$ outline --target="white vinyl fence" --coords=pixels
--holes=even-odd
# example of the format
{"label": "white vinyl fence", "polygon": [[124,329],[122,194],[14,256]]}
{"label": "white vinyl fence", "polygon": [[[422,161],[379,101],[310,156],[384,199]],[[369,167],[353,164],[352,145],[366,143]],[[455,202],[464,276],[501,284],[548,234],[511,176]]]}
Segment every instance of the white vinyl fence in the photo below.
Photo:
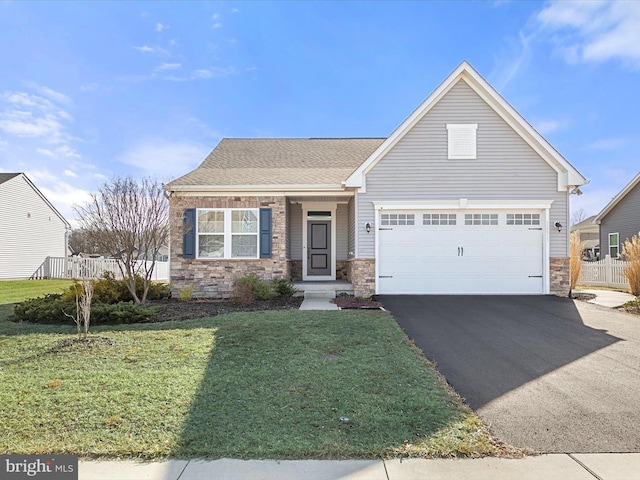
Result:
{"label": "white vinyl fence", "polygon": [[[107,271],[112,272],[115,278],[123,278],[115,259],[68,257],[47,257],[43,263],[31,277],[35,279],[41,278],[54,279],[60,279],[101,278]],[[152,275],[152,280],[163,281],[169,281],[169,262],[160,262],[156,261]],[[144,270],[143,261],[137,261],[142,275]],[[152,263],[147,260],[147,264]]]}
{"label": "white vinyl fence", "polygon": [[628,287],[628,281],[624,273],[627,262],[611,258],[607,255],[605,259],[594,262],[582,262],[582,266],[578,283],[582,285],[617,287]]}

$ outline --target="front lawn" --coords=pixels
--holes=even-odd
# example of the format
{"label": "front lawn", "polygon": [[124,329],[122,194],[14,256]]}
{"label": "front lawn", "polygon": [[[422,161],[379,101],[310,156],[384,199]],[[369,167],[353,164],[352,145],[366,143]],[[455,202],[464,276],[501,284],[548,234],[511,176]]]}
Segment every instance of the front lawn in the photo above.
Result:
{"label": "front lawn", "polygon": [[461,403],[408,340],[388,313],[352,311],[328,312],[273,311],[228,314],[198,320],[92,328],[91,342],[74,342],[74,327],[9,323],[0,318],[0,454],[66,453],[90,456],[157,458],[162,457],[197,458],[377,458],[387,456],[470,456],[499,453],[502,447],[493,441],[475,415]]}
{"label": "front lawn", "polygon": [[49,293],[61,293],[74,283],[70,280],[7,280],[5,281],[0,281],[0,305],[17,303],[27,299],[37,297]]}

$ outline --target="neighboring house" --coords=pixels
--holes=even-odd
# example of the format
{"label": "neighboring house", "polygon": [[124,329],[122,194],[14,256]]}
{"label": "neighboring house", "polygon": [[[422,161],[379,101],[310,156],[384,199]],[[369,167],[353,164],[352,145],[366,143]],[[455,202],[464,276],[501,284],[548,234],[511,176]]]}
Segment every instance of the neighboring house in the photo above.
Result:
{"label": "neighboring house", "polygon": [[628,185],[624,187],[600,213],[596,216],[595,221],[600,226],[600,242],[601,254],[603,258],[607,255],[613,258],[617,258],[622,252],[622,247],[623,243],[626,239],[630,239],[635,235],[640,235],[640,173],[638,173]]}
{"label": "neighboring house", "polygon": [[596,216],[594,215],[572,226],[570,230],[571,234],[577,232],[579,236],[579,241],[583,242],[584,246],[583,251],[585,260],[595,260],[599,258],[599,253],[600,235],[599,230],[600,228],[598,224],[594,223]]}
{"label": "neighboring house", "polygon": [[234,279],[253,271],[262,278],[283,277],[306,281],[349,280],[356,295],[387,294],[569,294],[568,225],[569,195],[587,180],[523,119],[470,65],[464,61],[388,138],[292,139],[223,139],[197,169],[169,183],[171,235],[171,283],[174,290],[191,285],[195,296],[229,296]]}
{"label": "neighboring house", "polygon": [[42,264],[48,256],[67,257],[67,237],[71,226],[27,177],[24,173],[0,173],[0,279],[18,279],[31,277]]}

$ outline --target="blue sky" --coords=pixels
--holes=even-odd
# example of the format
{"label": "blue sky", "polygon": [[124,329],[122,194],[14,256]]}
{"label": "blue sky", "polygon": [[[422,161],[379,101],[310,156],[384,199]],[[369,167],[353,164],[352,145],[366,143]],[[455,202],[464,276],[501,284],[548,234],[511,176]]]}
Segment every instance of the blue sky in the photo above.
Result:
{"label": "blue sky", "polygon": [[463,59],[468,61],[544,136],[590,181],[581,197],[572,196],[572,209],[595,215],[640,169],[640,2],[433,1],[425,2],[302,2],[60,2],[0,1],[0,172],[24,171],[69,220],[75,218],[71,207],[114,175],[154,176],[163,182],[194,169],[223,137],[387,137]]}

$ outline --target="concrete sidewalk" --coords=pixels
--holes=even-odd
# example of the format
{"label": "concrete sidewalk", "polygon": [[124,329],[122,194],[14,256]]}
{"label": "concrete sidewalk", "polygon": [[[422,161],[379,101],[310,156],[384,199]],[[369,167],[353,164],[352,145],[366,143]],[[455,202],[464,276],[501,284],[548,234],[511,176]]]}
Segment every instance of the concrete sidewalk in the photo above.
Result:
{"label": "concrete sidewalk", "polygon": [[640,480],[640,453],[624,453],[620,454],[557,454],[527,457],[520,459],[506,459],[490,457],[478,459],[415,459],[326,461],[322,460],[291,460],[287,461],[222,459],[210,461],[194,460],[172,460],[160,462],[142,463],[130,461],[81,461],[79,465],[79,480],[198,480],[205,479],[228,480],[286,480],[293,479],[316,480],[450,480],[454,479],[467,480],[552,480],[556,479],[569,480]]}
{"label": "concrete sidewalk", "polygon": [[609,290],[591,289],[577,289],[572,292],[575,293],[583,293],[596,295],[597,297],[587,302],[611,308],[616,308],[621,306],[626,302],[636,299],[633,295],[627,293]]}

